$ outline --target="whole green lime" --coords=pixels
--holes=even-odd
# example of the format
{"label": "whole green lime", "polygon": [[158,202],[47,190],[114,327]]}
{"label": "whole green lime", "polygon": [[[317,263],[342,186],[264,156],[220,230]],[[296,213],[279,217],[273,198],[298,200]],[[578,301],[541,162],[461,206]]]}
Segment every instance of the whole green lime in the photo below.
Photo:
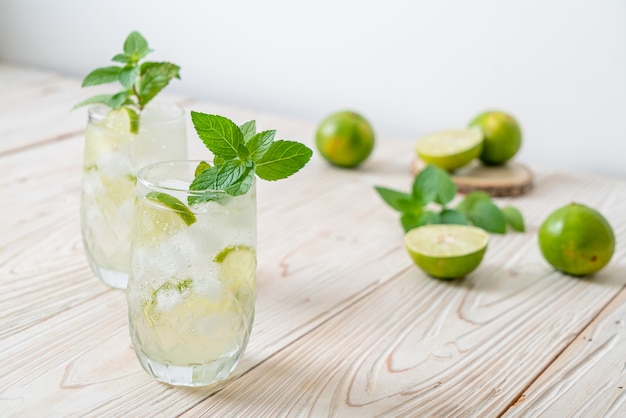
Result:
{"label": "whole green lime", "polygon": [[594,209],[579,203],[571,203],[552,212],[543,222],[538,232],[539,245],[544,258],[555,268],[569,275],[578,276],[588,275],[598,271],[608,264],[615,250],[615,236],[612,228],[604,216]]}
{"label": "whole green lime", "polygon": [[332,164],[341,167],[352,168],[357,166],[367,159],[373,150],[375,141],[375,134],[370,124],[364,117],[357,113],[350,111],[342,111],[333,114],[327,117],[319,124],[316,134],[316,145],[322,157]]}
{"label": "whole green lime", "polygon": [[520,126],[516,119],[508,113],[497,111],[488,111],[479,115],[470,122],[469,127],[479,129],[483,132],[484,140],[482,150],[479,158],[485,165],[502,165],[512,158],[520,150],[522,139],[522,134]]}

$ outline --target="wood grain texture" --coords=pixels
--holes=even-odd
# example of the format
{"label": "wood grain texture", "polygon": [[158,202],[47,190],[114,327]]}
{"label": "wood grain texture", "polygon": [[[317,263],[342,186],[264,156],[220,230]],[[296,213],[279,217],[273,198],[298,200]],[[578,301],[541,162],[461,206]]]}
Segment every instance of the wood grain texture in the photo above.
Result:
{"label": "wood grain texture", "polygon": [[561,416],[574,417],[626,417],[626,289],[624,289],[576,339],[520,397],[507,412],[506,417],[557,417]]}
{"label": "wood grain texture", "polygon": [[[250,343],[231,379],[212,387],[200,389],[173,388],[153,381],[136,361],[128,335],[124,292],[104,287],[92,274],[85,259],[80,235],[79,204],[83,136],[78,122],[64,119],[54,129],[63,134],[58,141],[49,140],[49,128],[25,127],[16,121],[30,118],[28,105],[9,118],[0,112],[0,122],[14,125],[4,133],[8,143],[17,144],[28,130],[32,145],[0,149],[0,412],[1,416],[129,416],[254,416],[498,416],[507,411],[513,416],[558,416],[562,411],[583,416],[624,416],[622,384],[624,373],[626,250],[626,180],[536,169],[535,188],[521,198],[496,199],[498,204],[513,204],[525,214],[528,232],[493,236],[483,264],[464,280],[447,282],[430,279],[414,267],[402,246],[402,233],[397,214],[383,204],[372,186],[376,185],[408,190],[413,178],[406,169],[412,159],[411,143],[380,137],[372,157],[356,171],[329,167],[317,154],[301,172],[286,181],[258,183],[258,288],[257,313]],[[577,279],[552,271],[538,251],[536,233],[543,219],[552,210],[574,200],[593,206],[604,214],[616,230],[618,246],[612,263],[593,278]],[[184,99],[186,109],[223,114],[239,123],[255,118],[260,129],[277,129],[277,137],[302,141],[312,146],[314,124],[267,113]],[[16,97],[27,97],[33,83],[64,83],[54,74],[14,71],[0,64],[0,86],[14,78],[23,86],[9,91]],[[190,158],[207,158],[207,152],[190,129]],[[59,103],[71,97],[64,86],[56,95]],[[45,109],[36,125],[43,126],[50,114]]]}

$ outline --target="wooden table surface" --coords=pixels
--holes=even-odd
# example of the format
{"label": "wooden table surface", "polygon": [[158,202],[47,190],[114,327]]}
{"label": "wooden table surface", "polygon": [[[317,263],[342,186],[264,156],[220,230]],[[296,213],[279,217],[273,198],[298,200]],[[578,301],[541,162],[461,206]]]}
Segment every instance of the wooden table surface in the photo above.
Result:
{"label": "wooden table surface", "polygon": [[[535,168],[535,189],[522,197],[496,200],[499,205],[513,204],[525,214],[527,232],[493,236],[482,265],[463,280],[448,282],[429,278],[413,265],[402,246],[403,234],[396,214],[379,199],[374,184],[409,190],[412,141],[379,137],[372,157],[359,170],[332,169],[317,154],[303,171],[286,181],[258,184],[258,286],[257,315],[248,348],[231,378],[213,387],[195,389],[175,388],[154,381],[141,369],[130,344],[124,292],[104,287],[90,270],[82,246],[79,212],[85,109],[70,111],[72,105],[100,90],[80,89],[80,79],[0,62],[0,416],[184,416],[271,417],[275,416],[354,417],[384,416],[439,417],[585,417],[626,417],[626,180]],[[610,265],[592,278],[573,278],[554,271],[542,258],[537,245],[537,229],[549,212],[574,200],[601,210],[615,229],[618,247]],[[314,124],[266,113],[164,94],[189,109],[222,114],[240,123],[255,118],[259,129],[278,129],[277,137],[312,143]],[[189,125],[190,158],[209,156]]]}

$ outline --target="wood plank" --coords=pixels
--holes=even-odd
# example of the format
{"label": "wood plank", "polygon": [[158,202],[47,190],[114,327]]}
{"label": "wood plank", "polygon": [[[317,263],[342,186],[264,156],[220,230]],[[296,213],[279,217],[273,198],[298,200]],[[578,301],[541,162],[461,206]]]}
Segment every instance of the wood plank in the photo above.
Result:
{"label": "wood plank", "polygon": [[626,290],[625,288],[600,314],[594,321],[577,336],[575,340],[550,366],[516,401],[504,416],[509,417],[523,417],[527,416],[540,417],[622,417],[626,415]]}

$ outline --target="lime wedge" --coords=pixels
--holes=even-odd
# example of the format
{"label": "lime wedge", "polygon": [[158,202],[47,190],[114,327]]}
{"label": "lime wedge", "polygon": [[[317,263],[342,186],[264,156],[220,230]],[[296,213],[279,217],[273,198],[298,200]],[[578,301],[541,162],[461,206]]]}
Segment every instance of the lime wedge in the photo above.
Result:
{"label": "lime wedge", "polygon": [[146,198],[155,202],[157,202],[171,209],[177,213],[185,223],[188,226],[196,222],[196,217],[194,214],[185,204],[175,197],[165,193],[152,191],[146,194]]}
{"label": "lime wedge", "polygon": [[418,140],[415,147],[417,155],[425,162],[446,170],[452,171],[466,165],[479,156],[481,152],[483,144],[483,136],[480,131],[473,129],[465,129],[463,130],[451,130],[434,133],[423,137]]}
{"label": "lime wedge", "polygon": [[219,275],[222,282],[233,294],[237,295],[242,291],[248,292],[253,289],[256,270],[256,254],[254,250],[248,246],[236,245],[234,246],[229,246],[223,249],[214,257],[213,261],[220,265]]}
{"label": "lime wedge", "polygon": [[443,279],[450,279],[462,277],[476,269],[482,260],[487,248],[490,235],[482,229],[473,226],[459,225],[426,225],[409,231],[405,236],[404,241],[405,247],[416,265],[430,276]]}
{"label": "lime wedge", "polygon": [[194,173],[194,177],[196,177],[203,172],[208,169],[211,168],[211,165],[205,161],[201,161],[196,168]]}
{"label": "lime wedge", "polygon": [[107,118],[107,125],[109,129],[120,132],[129,131],[134,134],[138,134],[139,124],[139,114],[133,109],[125,106],[118,109],[114,109],[109,111],[106,116]]}

